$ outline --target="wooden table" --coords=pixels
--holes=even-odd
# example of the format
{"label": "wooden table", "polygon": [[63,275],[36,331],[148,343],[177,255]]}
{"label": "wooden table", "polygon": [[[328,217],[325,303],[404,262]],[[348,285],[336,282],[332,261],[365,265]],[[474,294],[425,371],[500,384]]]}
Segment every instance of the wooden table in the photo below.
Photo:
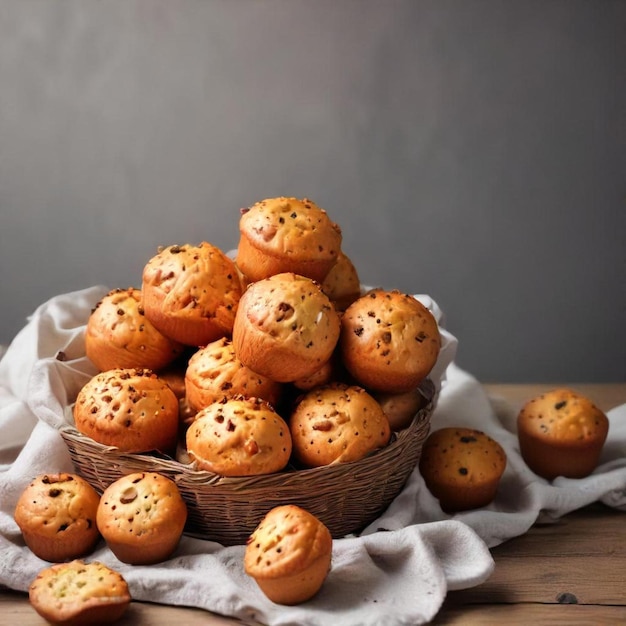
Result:
{"label": "wooden table", "polygon": [[[472,625],[528,624],[607,625],[626,623],[626,515],[599,504],[594,504],[564,517],[555,524],[536,525],[525,535],[511,540],[491,550],[497,567],[489,580],[477,587],[449,593],[442,608],[433,623],[441,625],[455,624]],[[240,623],[200,610],[133,602],[127,614],[118,624],[122,626],[214,626]],[[29,605],[26,594],[4,590],[0,594],[0,625],[40,626],[45,623]],[[575,384],[570,386],[588,396],[604,411],[626,402],[626,384]],[[485,388],[491,396],[506,400],[516,409],[526,400],[556,385],[536,385],[486,384]]]}

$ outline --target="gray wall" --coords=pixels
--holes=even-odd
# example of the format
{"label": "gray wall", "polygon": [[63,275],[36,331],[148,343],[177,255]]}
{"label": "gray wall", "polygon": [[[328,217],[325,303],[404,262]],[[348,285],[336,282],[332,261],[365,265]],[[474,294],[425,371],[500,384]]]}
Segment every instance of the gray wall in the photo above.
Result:
{"label": "gray wall", "polygon": [[160,244],[209,241],[227,250],[237,244],[239,208],[274,195],[309,196],[325,208],[344,230],[344,248],[358,267],[363,282],[433,295],[447,315],[447,326],[459,339],[458,363],[484,381],[626,381],[626,83],[626,3],[613,1],[227,0],[0,1],[0,342],[9,342],[35,307],[53,295],[97,284],[113,287],[139,284],[142,268]]}

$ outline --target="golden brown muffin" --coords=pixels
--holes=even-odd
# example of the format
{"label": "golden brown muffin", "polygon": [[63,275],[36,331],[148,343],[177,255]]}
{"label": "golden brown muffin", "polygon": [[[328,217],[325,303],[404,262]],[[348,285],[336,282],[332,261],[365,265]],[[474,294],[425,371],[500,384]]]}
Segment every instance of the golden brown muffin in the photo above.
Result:
{"label": "golden brown muffin", "polygon": [[344,311],[356,300],[361,296],[361,286],[359,276],[356,268],[349,257],[342,251],[340,251],[336,261],[326,276],[321,285],[322,289],[327,295],[338,311]]}
{"label": "golden brown muffin", "polygon": [[233,344],[237,355],[242,363],[257,373],[279,382],[291,382],[311,375],[329,360],[337,344],[340,327],[339,317],[328,297],[323,293],[317,283],[305,277],[290,273],[282,273],[254,283],[247,288],[240,301],[233,330]]}
{"label": "golden brown muffin", "polygon": [[253,371],[242,363],[236,355],[232,341],[227,338],[221,338],[200,349],[190,358],[185,377],[186,398],[191,409],[197,411],[206,406],[225,397],[241,396],[262,398],[275,407],[279,399],[282,385]]}
{"label": "golden brown muffin", "polygon": [[391,429],[396,432],[408,427],[412,422],[418,411],[426,406],[427,402],[426,398],[421,392],[419,388],[415,388],[403,393],[373,393],[374,398],[378,401],[381,407],[389,420]]}
{"label": "golden brown muffin", "polygon": [[220,248],[203,241],[200,245],[173,245],[161,250],[147,262],[143,270],[142,301],[146,317],[164,334],[181,343],[192,346],[201,346],[231,333],[237,306],[242,290],[238,273],[233,261]]}
{"label": "golden brown muffin", "polygon": [[322,282],[336,260],[341,247],[342,237],[340,227],[330,220],[326,212],[310,200],[285,197],[265,199],[242,211],[240,219],[240,236],[236,260],[237,266],[251,283],[280,273],[291,272]]}
{"label": "golden brown muffin", "polygon": [[428,489],[438,500],[443,511],[450,513],[487,506],[495,497],[501,477],[506,467],[506,454],[499,443],[481,431],[468,428],[447,427],[432,432],[424,442],[418,467]]}
{"label": "golden brown muffin", "polygon": [[600,455],[608,434],[609,424],[607,416],[586,397],[569,388],[557,388],[529,400],[520,411],[517,421],[518,436],[521,454],[528,467],[538,475],[550,480],[560,476],[571,478],[582,478],[591,474],[598,464]]}
{"label": "golden brown muffin", "polygon": [[431,312],[415,298],[396,290],[388,291],[377,289],[369,292],[354,302],[344,313],[341,319],[341,336],[339,342],[342,357],[345,367],[358,383],[371,391],[391,393],[401,393],[416,388],[422,380],[426,378],[435,364],[441,347],[441,338],[437,323]]}
{"label": "golden brown muffin", "polygon": [[101,371],[118,368],[145,368],[157,371],[169,365],[182,353],[182,345],[164,335],[145,317],[141,302],[141,291],[132,287],[125,289],[116,289],[110,292],[100,300],[91,313],[86,326],[85,341],[86,356]]}
{"label": "golden brown muffin", "polygon": [[83,434],[104,445],[115,446],[126,452],[146,452],[154,450],[169,454],[175,449],[179,424],[179,402],[171,388],[151,371],[142,369],[116,369],[99,373],[87,382],[78,394],[73,411],[76,428]]}
{"label": "golden brown muffin", "polygon": [[34,554],[44,560],[52,562],[61,562],[75,559],[92,552],[100,537],[96,523],[96,515],[100,496],[88,482],[76,474],[64,473],[39,475],[23,490],[17,502],[14,517],[22,533],[25,543]]}
{"label": "golden brown muffin", "polygon": [[331,568],[332,552],[332,537],[327,527],[316,517],[306,510],[294,505],[284,505],[273,508],[268,512],[247,541],[244,559],[245,572],[254,579],[261,590],[273,602],[285,605],[295,605],[310,599],[320,590]]}
{"label": "golden brown muffin", "polygon": [[314,389],[304,394],[291,414],[289,421],[293,445],[294,458],[305,467],[314,467],[359,460],[374,451],[387,445],[391,434],[388,420],[377,401],[361,387],[337,383]]}
{"label": "golden brown muffin", "polygon": [[280,471],[287,465],[292,451],[292,444],[288,426],[279,414],[266,402],[257,398],[234,397],[236,398],[225,398],[206,407],[199,411],[187,430],[186,437],[187,450],[190,458],[198,467],[224,476],[244,476],[268,474]]}
{"label": "golden brown muffin", "polygon": [[187,508],[176,484],[164,475],[154,472],[137,472],[122,477],[110,484],[102,495],[97,513],[97,525],[108,546],[120,561],[133,565],[158,563],[167,559],[176,550],[187,519]]}
{"label": "golden brown muffin", "polygon": [[40,571],[29,587],[29,600],[36,612],[50,623],[66,626],[83,626],[87,624],[98,624],[113,623],[122,617],[130,605],[131,597],[126,580],[120,573],[97,561],[87,563],[80,560],[73,560],[72,562],[55,564]]}

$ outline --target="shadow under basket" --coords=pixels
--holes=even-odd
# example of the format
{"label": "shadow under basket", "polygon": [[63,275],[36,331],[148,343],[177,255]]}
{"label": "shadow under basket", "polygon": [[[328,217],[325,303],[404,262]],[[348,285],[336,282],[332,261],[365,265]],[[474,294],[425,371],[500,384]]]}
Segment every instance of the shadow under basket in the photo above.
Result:
{"label": "shadow under basket", "polygon": [[381,515],[402,489],[419,460],[423,444],[430,431],[430,420],[435,402],[435,387],[429,379],[419,386],[427,404],[417,413],[408,427],[394,434],[388,445],[359,461],[301,470],[292,469],[268,475],[245,477],[225,477],[203,470],[196,470],[175,460],[146,454],[122,453],[118,448],[102,445],[83,435],[71,425],[61,429],[60,433],[68,448],[76,471],[101,493],[110,484],[122,476],[134,472],[159,472],[175,481],[188,507],[186,534],[228,545],[244,544],[263,517],[273,507],[285,504],[296,504],[317,516],[329,529],[334,539],[359,532]]}

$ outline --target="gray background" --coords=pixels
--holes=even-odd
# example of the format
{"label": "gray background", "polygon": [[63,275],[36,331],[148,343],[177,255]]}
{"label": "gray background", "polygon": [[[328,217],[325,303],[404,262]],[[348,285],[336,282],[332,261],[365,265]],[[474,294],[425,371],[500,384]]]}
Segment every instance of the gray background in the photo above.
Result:
{"label": "gray background", "polygon": [[35,307],[51,296],[101,283],[110,287],[139,285],[143,266],[161,244],[208,241],[227,250],[237,244],[239,208],[273,195],[309,196],[343,227],[345,251],[357,265],[363,283],[433,295],[447,315],[447,326],[459,339],[458,363],[485,382],[626,381],[626,97],[626,3],[613,1],[326,1],[270,0],[142,1],[0,1],[0,342],[9,342]]}

